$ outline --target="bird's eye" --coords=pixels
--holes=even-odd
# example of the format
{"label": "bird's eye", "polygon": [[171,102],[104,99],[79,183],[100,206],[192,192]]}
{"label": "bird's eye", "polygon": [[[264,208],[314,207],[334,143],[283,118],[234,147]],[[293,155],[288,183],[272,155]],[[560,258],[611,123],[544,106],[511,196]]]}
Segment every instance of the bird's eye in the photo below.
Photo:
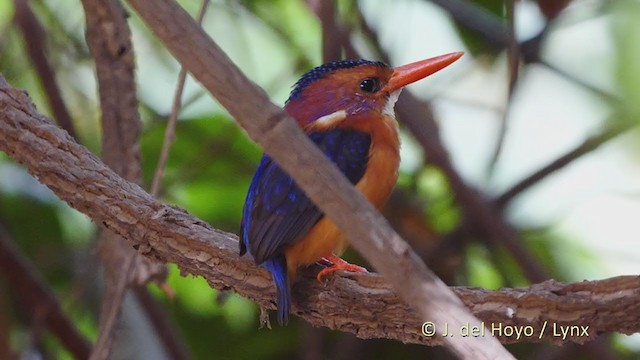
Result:
{"label": "bird's eye", "polygon": [[361,90],[362,90],[369,93],[373,93],[379,90],[380,88],[379,80],[376,78],[367,78],[363,80],[362,80],[359,86]]}

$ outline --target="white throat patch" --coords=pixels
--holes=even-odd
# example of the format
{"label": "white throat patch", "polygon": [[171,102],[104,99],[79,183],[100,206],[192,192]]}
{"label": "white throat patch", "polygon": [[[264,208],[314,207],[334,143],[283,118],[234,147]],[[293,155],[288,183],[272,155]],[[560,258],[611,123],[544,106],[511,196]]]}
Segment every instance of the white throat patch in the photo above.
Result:
{"label": "white throat patch", "polygon": [[319,118],[313,123],[314,127],[326,129],[334,127],[340,122],[346,118],[347,114],[345,110],[340,110],[324,116]]}
{"label": "white throat patch", "polygon": [[394,111],[394,107],[402,90],[403,89],[399,89],[389,94],[389,97],[385,105],[382,113],[391,117],[395,117]]}

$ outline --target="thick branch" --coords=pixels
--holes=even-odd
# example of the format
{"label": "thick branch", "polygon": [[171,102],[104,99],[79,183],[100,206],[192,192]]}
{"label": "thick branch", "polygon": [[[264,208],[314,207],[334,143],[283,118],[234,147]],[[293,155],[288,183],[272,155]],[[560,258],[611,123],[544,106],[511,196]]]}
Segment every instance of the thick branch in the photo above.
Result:
{"label": "thick branch", "polygon": [[[99,223],[130,240],[142,254],[178,264],[183,271],[206,278],[210,285],[218,289],[231,289],[265,307],[274,309],[275,294],[269,274],[263,269],[257,268],[249,257],[239,258],[237,254],[238,242],[236,236],[213,229],[207,224],[179,209],[161,203],[145,192],[137,185],[122,179],[85,148],[74,142],[68,134],[37,113],[24,93],[10,88],[0,77],[0,149],[27,166],[28,170],[61,198]],[[630,334],[640,330],[640,276],[570,284],[550,281],[527,288],[492,291],[475,288],[454,288],[455,292],[487,326],[489,331],[499,326],[504,330],[506,325],[531,326],[536,336],[518,338],[514,335],[499,338],[502,342],[541,341],[539,335],[546,320],[547,327],[542,339],[556,343],[571,342],[583,343],[602,333],[615,331]],[[421,324],[434,318],[423,317],[411,310],[393,293],[392,288],[377,274],[355,274],[348,277],[332,276],[326,285],[320,285],[308,274],[294,286],[293,311],[314,325],[351,332],[362,338],[378,337],[423,344],[442,344],[444,339],[421,336]],[[553,336],[552,324],[578,326],[588,326],[589,337],[571,334],[565,338]],[[448,322],[450,330],[459,331],[460,327]],[[471,327],[481,323],[471,322]]]}
{"label": "thick branch", "polygon": [[[305,135],[295,122],[269,100],[263,90],[251,83],[182,8],[171,0],[128,0],[129,4],[134,8],[155,34],[193,76],[204,85],[241,125],[296,182],[330,219],[334,221],[347,236],[353,246],[394,286],[401,298],[413,307],[423,319],[432,319],[439,324],[448,322],[457,326],[465,322],[477,321],[467,310],[456,296],[424,264],[408,244],[395,233],[384,219]],[[458,356],[466,358],[511,358],[509,353],[492,338],[482,338],[474,339],[445,337],[444,341],[446,346]]]}

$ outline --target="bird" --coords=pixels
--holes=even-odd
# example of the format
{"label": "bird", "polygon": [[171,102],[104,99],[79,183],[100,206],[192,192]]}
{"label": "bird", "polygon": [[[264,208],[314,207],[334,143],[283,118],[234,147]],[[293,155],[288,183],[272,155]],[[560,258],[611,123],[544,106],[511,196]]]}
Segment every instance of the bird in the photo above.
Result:
{"label": "bird", "polygon": [[[383,206],[396,183],[400,158],[399,127],[394,115],[394,106],[403,87],[426,77],[446,67],[461,57],[463,52],[455,52],[393,68],[382,62],[361,59],[333,61],[314,68],[305,74],[295,83],[283,110],[298,123],[310,139],[364,196],[378,209]],[[281,325],[287,324],[291,307],[291,286],[299,268],[317,263],[327,266],[317,274],[318,281],[336,270],[363,272],[365,268],[348,263],[339,257],[347,246],[346,238],[334,222],[319,209],[289,175],[265,153],[261,159],[248,189],[242,213],[240,228],[239,255],[250,254],[257,265],[261,265],[270,272],[276,287],[277,322]]]}

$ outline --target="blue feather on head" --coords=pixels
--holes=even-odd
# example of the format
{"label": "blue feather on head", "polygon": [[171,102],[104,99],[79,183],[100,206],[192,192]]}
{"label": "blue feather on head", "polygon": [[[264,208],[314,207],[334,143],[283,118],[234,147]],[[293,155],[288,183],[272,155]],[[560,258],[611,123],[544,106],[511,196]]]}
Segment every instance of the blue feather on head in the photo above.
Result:
{"label": "blue feather on head", "polygon": [[298,99],[305,88],[312,83],[320,79],[325,77],[330,73],[336,70],[352,68],[363,65],[374,65],[380,67],[387,68],[388,65],[380,61],[373,61],[361,59],[355,60],[341,60],[330,62],[314,68],[306,73],[296,82],[288,100],[287,103],[294,100]]}

